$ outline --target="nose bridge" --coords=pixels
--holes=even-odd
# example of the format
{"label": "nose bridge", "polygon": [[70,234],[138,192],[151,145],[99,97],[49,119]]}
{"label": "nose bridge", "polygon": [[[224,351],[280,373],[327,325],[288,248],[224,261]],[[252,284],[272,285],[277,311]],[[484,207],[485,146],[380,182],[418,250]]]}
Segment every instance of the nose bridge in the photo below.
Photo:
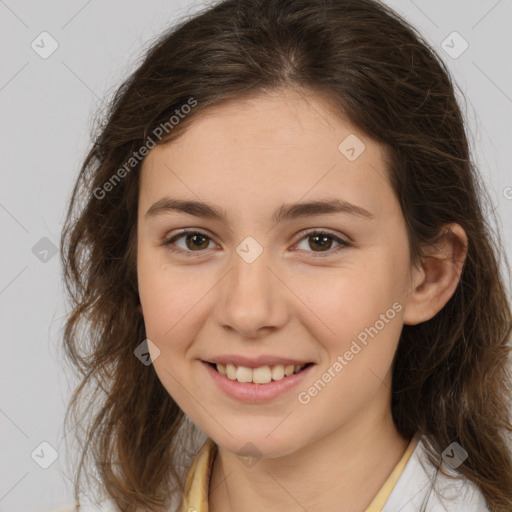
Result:
{"label": "nose bridge", "polygon": [[228,326],[246,336],[252,335],[264,327],[275,327],[285,322],[285,305],[280,284],[271,269],[272,265],[270,252],[266,251],[253,239],[245,239],[237,248],[233,256],[231,269],[222,287],[222,299],[217,302],[217,316],[219,321],[224,327]]}

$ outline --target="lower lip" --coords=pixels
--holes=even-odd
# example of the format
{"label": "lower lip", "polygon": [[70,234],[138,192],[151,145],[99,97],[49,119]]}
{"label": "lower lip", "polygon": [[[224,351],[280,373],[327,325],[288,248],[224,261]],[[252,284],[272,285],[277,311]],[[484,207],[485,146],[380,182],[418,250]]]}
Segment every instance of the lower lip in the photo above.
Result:
{"label": "lower lip", "polygon": [[231,397],[241,401],[252,403],[259,403],[271,400],[288,391],[303,381],[315,365],[313,364],[296,373],[277,381],[272,381],[266,384],[244,383],[229,379],[224,375],[222,375],[208,363],[201,361],[213,380],[221,390]]}

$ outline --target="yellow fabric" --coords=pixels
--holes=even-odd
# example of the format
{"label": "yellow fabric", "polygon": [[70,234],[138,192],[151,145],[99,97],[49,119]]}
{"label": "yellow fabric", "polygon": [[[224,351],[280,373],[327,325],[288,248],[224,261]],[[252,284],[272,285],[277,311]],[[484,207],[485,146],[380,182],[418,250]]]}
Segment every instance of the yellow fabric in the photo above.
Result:
{"label": "yellow fabric", "polygon": [[208,512],[208,499],[209,483],[214,459],[217,452],[217,447],[211,438],[208,437],[203,445],[195,457],[187,474],[181,503],[178,512]]}
{"label": "yellow fabric", "polygon": [[382,509],[389,497],[402,472],[419,440],[419,437],[414,437],[410,442],[403,455],[371,503],[364,512],[381,512]]}
{"label": "yellow fabric", "polygon": [[[211,438],[208,437],[194,459],[187,474],[182,500],[179,508],[179,512],[208,512],[208,495],[210,478],[214,460],[217,453],[217,447]],[[403,455],[365,512],[380,512],[385,503],[389,497],[405,466],[416,446],[419,439],[415,437],[411,441]]]}

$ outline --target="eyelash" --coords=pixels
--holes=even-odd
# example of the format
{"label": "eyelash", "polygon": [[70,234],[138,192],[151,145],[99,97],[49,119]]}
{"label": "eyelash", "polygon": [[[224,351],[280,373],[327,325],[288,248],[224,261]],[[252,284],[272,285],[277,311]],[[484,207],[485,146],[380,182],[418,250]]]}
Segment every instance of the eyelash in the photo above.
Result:
{"label": "eyelash", "polygon": [[[325,235],[340,244],[337,248],[326,250],[328,251],[305,251],[308,252],[312,252],[315,256],[313,257],[326,257],[338,252],[338,251],[351,246],[350,243],[335,236],[331,233],[313,228],[314,229],[307,230],[295,245],[299,244],[301,241],[314,235]],[[200,257],[204,250],[194,251],[180,249],[172,246],[175,241],[187,235],[194,234],[198,234],[210,240],[212,240],[208,235],[200,231],[184,229],[179,233],[167,239],[162,242],[166,249],[173,253],[179,253],[184,254],[188,257]]]}

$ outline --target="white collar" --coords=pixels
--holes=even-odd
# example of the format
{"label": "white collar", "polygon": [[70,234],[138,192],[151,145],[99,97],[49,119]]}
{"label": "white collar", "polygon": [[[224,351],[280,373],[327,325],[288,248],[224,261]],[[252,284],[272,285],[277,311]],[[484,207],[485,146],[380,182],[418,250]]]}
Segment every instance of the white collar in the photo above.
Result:
{"label": "white collar", "polygon": [[442,462],[442,469],[453,476],[457,476],[456,480],[450,478],[443,474],[439,468],[433,467],[428,460],[425,446],[426,438],[424,435],[419,441],[392,491],[381,512],[490,512],[480,491],[474,483],[450,467],[440,458]]}

